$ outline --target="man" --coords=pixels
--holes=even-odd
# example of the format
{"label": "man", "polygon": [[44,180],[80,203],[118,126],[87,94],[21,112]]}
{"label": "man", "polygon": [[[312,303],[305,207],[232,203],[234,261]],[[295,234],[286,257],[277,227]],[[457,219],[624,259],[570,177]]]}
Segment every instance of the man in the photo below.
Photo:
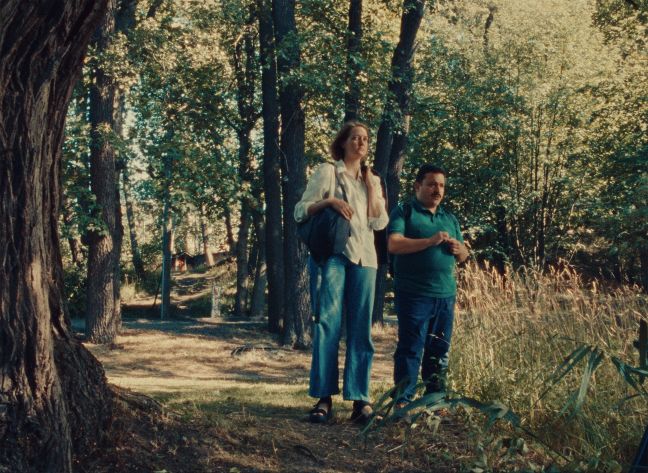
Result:
{"label": "man", "polygon": [[396,408],[402,408],[413,399],[419,370],[422,366],[422,378],[426,386],[425,394],[445,392],[449,350],[453,323],[456,292],[455,264],[466,260],[470,254],[463,240],[457,219],[440,205],[445,193],[446,172],[441,168],[426,163],[419,169],[414,186],[415,198],[394,208],[390,217],[388,244],[389,252],[395,255],[394,265],[395,301],[399,325],[397,350],[394,355],[395,362],[394,377],[396,385],[400,387],[396,401]]}

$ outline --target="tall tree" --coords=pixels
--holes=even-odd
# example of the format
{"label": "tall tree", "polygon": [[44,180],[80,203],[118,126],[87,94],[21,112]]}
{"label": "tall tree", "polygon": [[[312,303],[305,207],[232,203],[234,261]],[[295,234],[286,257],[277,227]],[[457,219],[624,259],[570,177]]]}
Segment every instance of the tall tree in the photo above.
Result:
{"label": "tall tree", "polygon": [[361,49],[362,31],[362,0],[350,0],[349,7],[347,37],[347,61],[346,76],[345,111],[344,122],[354,120],[358,118],[360,107],[360,85],[359,76],[362,70],[361,66],[362,62],[360,54]]}
{"label": "tall tree", "polygon": [[214,260],[213,255],[210,244],[210,231],[207,218],[206,207],[203,202],[199,207],[200,230],[203,253],[205,259],[205,263],[208,267],[212,267],[214,264]]}
{"label": "tall tree", "polygon": [[255,318],[259,318],[263,316],[265,301],[265,295],[267,282],[266,247],[265,240],[266,236],[263,217],[262,213],[259,209],[255,209],[255,217],[253,221],[256,239],[255,243],[256,251],[255,265],[253,269],[254,273],[254,280],[253,289],[251,294],[250,311],[250,317]]}
{"label": "tall tree", "polygon": [[284,209],[284,247],[287,303],[284,327],[284,343],[302,348],[308,346],[310,342],[307,328],[309,313],[308,277],[306,267],[307,249],[297,240],[296,223],[293,217],[294,209],[304,191],[306,183],[304,151],[305,131],[305,118],[302,106],[303,91],[298,78],[300,62],[300,48],[295,19],[295,0],[273,0],[274,33],[278,50],[277,65],[280,81],[279,92],[281,115],[281,151],[285,162],[283,183]]}
{"label": "tall tree", "polygon": [[123,231],[121,220],[121,210],[118,187],[119,181],[116,151],[113,145],[119,99],[117,95],[116,80],[105,68],[105,64],[102,56],[108,52],[116,32],[117,0],[108,0],[108,12],[96,33],[95,45],[97,56],[90,88],[90,121],[91,125],[90,180],[92,192],[95,197],[95,204],[92,210],[95,218],[102,226],[89,229],[87,237],[89,247],[88,256],[88,285],[86,315],[86,338],[95,343],[113,343],[121,326],[120,285],[120,269],[119,264]]}
{"label": "tall tree", "polygon": [[[409,128],[409,107],[413,81],[413,61],[416,37],[423,17],[425,4],[425,0],[404,0],[399,41],[393,55],[391,64],[392,76],[389,83],[382,119],[377,135],[374,165],[376,169],[382,176],[386,176],[387,184],[387,196],[389,211],[397,204],[400,188],[399,179],[404,160]],[[372,319],[373,323],[382,323],[384,306],[385,282],[387,270],[387,263],[379,264],[376,285],[376,292]]]}
{"label": "tall tree", "polygon": [[19,472],[30,471],[65,473],[72,471],[72,453],[87,450],[97,443],[111,416],[112,404],[104,373],[99,363],[73,337],[63,311],[62,286],[62,264],[57,230],[59,211],[61,152],[66,109],[75,83],[80,74],[84,54],[91,35],[105,14],[107,1],[71,0],[65,2],[8,0],[0,8],[0,105],[0,148],[3,154],[0,164],[0,246],[3,256],[0,260],[0,370],[0,466],[2,470]]}
{"label": "tall tree", "polygon": [[[162,196],[163,207],[162,220],[162,262],[161,281],[160,285],[161,289],[160,319],[168,319],[171,315],[171,270],[173,246],[172,221],[173,223],[172,208],[172,199],[171,190],[173,174],[174,160],[174,151],[171,147],[164,154],[162,158],[163,164],[163,173]],[[173,130],[167,131],[167,137],[171,140],[173,137]]]}
{"label": "tall tree", "polygon": [[252,226],[254,199],[252,188],[252,182],[254,177],[253,156],[251,146],[251,134],[258,118],[255,101],[255,83],[257,75],[257,69],[254,39],[256,32],[254,25],[256,21],[255,14],[255,6],[251,4],[248,10],[247,18],[243,26],[242,37],[237,38],[234,43],[233,67],[237,89],[236,96],[239,117],[236,121],[235,128],[239,144],[239,177],[241,189],[241,206],[239,228],[236,250],[237,272],[237,281],[234,312],[236,316],[245,316],[248,311],[249,274],[248,270],[249,244],[250,230]]}
{"label": "tall tree", "polygon": [[281,175],[279,139],[279,106],[277,92],[277,75],[273,31],[271,0],[257,0],[259,23],[260,60],[262,69],[262,104],[264,149],[263,166],[265,204],[266,234],[265,238],[266,248],[268,299],[268,328],[271,333],[279,333],[284,315],[284,266],[282,224]]}

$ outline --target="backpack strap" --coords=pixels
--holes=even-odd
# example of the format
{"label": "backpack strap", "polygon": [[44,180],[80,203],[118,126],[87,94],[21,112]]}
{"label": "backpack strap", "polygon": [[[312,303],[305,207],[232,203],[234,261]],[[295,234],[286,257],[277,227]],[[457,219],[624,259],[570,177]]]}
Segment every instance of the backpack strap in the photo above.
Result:
{"label": "backpack strap", "polygon": [[410,221],[412,213],[412,206],[410,202],[408,201],[409,202],[404,202],[400,204],[403,214],[405,226],[404,232],[404,236],[408,237],[407,236],[407,233],[408,225]]}

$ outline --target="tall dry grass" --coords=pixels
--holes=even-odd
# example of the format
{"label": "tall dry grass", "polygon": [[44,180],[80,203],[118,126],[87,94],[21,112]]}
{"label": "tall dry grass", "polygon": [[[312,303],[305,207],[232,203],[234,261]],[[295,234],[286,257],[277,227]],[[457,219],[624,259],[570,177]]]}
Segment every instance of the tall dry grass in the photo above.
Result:
{"label": "tall dry grass", "polygon": [[[596,281],[586,282],[570,267],[543,272],[528,269],[510,270],[503,277],[493,268],[480,268],[474,263],[461,270],[458,298],[458,309],[451,353],[451,385],[454,390],[484,400],[499,400],[511,408],[522,417],[523,423],[556,451],[569,456],[613,458],[623,463],[630,462],[648,420],[648,404],[645,396],[623,401],[636,392],[624,381],[610,361],[612,355],[628,363],[637,366],[638,352],[632,345],[638,337],[639,320],[648,318],[646,297],[637,287],[621,287],[605,290]],[[585,403],[578,414],[560,413],[567,400],[580,386],[583,366],[578,366],[544,395],[549,377],[573,350],[583,344],[597,347],[604,352],[604,360],[592,378]]]}

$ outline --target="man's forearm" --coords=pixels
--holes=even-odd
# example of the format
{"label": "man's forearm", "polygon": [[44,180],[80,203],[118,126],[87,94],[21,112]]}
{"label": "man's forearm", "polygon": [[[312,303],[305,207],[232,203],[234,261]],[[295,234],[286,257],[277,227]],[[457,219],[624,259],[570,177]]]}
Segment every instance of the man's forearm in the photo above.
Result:
{"label": "man's forearm", "polygon": [[418,252],[423,250],[431,246],[429,242],[429,238],[418,239],[404,238],[394,242],[390,241],[388,244],[388,249],[390,253],[395,254],[408,254]]}
{"label": "man's forearm", "polygon": [[432,236],[427,238],[408,238],[398,233],[394,233],[389,236],[388,243],[388,251],[393,254],[408,254],[415,253],[440,244],[444,242],[448,237],[447,232],[439,232]]}

